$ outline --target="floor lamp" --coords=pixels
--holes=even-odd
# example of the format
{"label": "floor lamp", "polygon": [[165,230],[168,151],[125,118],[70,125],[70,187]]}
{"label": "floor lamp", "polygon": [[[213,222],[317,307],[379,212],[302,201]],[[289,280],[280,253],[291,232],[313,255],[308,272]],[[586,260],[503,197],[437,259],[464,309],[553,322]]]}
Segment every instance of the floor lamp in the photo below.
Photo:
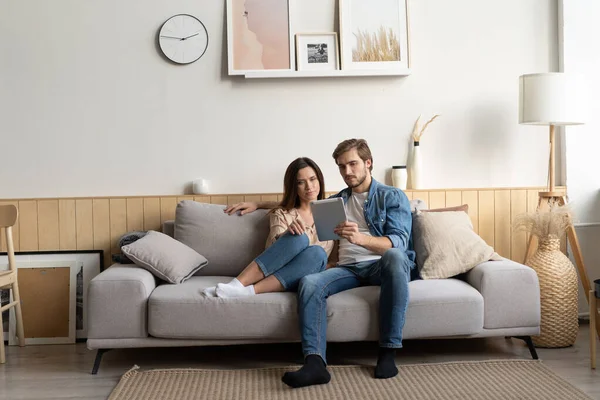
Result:
{"label": "floor lamp", "polygon": [[[583,124],[584,120],[582,98],[583,90],[577,77],[563,73],[539,73],[520,76],[519,124],[549,126],[550,153],[549,164],[549,176],[548,191],[539,192],[538,210],[549,208],[552,204],[565,205],[567,202],[565,193],[556,191],[555,186],[555,126],[562,126]],[[580,247],[574,226],[571,224],[567,229],[567,236],[572,249],[579,275],[585,293],[590,293],[590,283],[584,263]],[[528,243],[524,263],[532,256],[536,246],[532,244],[535,235],[531,234]],[[590,310],[596,313],[596,330],[600,336],[600,317],[598,317],[597,310]]]}

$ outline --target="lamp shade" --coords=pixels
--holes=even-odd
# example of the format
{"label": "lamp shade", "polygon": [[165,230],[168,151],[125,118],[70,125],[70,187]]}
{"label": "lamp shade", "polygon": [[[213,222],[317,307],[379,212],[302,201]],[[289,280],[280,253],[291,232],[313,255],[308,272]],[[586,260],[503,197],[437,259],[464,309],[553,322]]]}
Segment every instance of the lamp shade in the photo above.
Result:
{"label": "lamp shade", "polygon": [[533,125],[575,125],[585,123],[585,105],[583,97],[584,90],[580,76],[563,73],[538,73],[523,75],[519,78],[520,95],[519,104],[519,123]]}

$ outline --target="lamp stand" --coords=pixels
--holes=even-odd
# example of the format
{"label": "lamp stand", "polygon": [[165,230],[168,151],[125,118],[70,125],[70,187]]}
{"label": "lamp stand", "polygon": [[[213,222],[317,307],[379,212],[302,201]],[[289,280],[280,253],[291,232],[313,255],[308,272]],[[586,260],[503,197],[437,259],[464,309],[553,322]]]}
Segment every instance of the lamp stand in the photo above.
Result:
{"label": "lamp stand", "polygon": [[[555,168],[555,126],[550,124],[550,152],[549,175],[549,191],[545,192],[539,192],[538,210],[543,210],[548,209],[555,204],[562,206],[567,204],[566,196],[564,192],[559,192],[555,191],[555,176],[554,172]],[[579,243],[575,229],[571,221],[566,230],[567,235],[575,260],[579,276],[585,293],[589,293],[591,289],[590,283],[584,263]],[[532,233],[529,238],[524,260],[523,264],[526,264],[537,248],[537,239]],[[595,329],[600,337],[600,316],[597,309],[590,309],[590,314],[595,312]],[[588,295],[586,299],[589,303]],[[594,329],[591,325],[589,329]]]}

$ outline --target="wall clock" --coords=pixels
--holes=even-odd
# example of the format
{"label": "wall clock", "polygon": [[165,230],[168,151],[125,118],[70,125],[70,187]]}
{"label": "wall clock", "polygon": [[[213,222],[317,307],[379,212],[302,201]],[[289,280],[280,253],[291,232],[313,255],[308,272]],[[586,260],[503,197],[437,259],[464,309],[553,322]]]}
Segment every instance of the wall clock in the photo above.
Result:
{"label": "wall clock", "polygon": [[179,64],[190,64],[202,57],[206,51],[208,46],[208,33],[203,23],[198,19],[193,16],[186,14],[180,14],[170,17],[161,27],[159,33],[159,46],[164,55],[170,60]]}

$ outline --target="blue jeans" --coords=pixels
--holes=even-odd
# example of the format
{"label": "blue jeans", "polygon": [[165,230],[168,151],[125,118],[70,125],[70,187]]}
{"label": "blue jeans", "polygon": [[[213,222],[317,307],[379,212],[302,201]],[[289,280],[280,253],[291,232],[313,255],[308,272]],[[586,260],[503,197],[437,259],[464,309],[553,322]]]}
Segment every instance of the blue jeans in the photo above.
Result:
{"label": "blue jeans", "polygon": [[266,277],[273,275],[278,279],[286,291],[296,291],[300,280],[307,275],[314,274],[322,271],[326,268],[328,256],[324,249],[320,246],[315,245],[309,246],[309,240],[306,234],[298,235],[294,235],[286,233],[277,240],[260,255],[255,260],[261,270]]}
{"label": "blue jeans", "polygon": [[410,260],[405,252],[399,249],[394,248],[386,251],[381,259],[349,265],[332,268],[320,273],[307,276],[300,281],[298,292],[298,306],[303,352],[305,357],[312,354],[319,355],[326,363],[327,298],[331,295],[360,286],[375,285],[381,285],[379,301],[379,347],[402,348],[402,334],[409,297],[408,286],[412,270],[415,264]]}

